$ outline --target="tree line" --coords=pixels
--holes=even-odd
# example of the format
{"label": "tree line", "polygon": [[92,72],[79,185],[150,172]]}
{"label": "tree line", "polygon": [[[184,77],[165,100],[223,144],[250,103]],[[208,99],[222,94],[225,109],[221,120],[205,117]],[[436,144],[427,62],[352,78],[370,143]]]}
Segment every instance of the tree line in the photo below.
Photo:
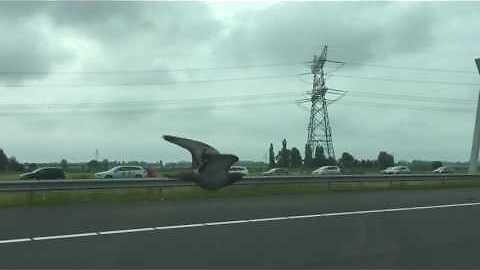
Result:
{"label": "tree line", "polygon": [[4,151],[2,150],[4,149],[0,149],[0,172],[11,171],[22,171],[23,169],[23,165],[19,163],[15,157],[14,156],[8,157]]}
{"label": "tree line", "polygon": [[337,165],[345,169],[360,168],[375,168],[384,169],[391,166],[394,166],[394,156],[384,151],[380,151],[376,160],[357,160],[349,152],[343,152],[340,159],[336,160],[330,157],[326,157],[323,147],[317,146],[313,151],[309,144],[305,145],[304,154],[304,159],[302,156],[298,148],[294,147],[290,149],[287,146],[287,140],[283,139],[282,144],[282,148],[275,154],[273,143],[270,144],[269,151],[269,167],[272,168],[276,167],[289,168],[317,168],[322,166]]}
{"label": "tree line", "polygon": [[[317,146],[313,152],[309,145],[305,145],[303,159],[300,150],[296,147],[288,148],[286,139],[282,140],[282,148],[275,154],[273,143],[270,144],[269,151],[269,159],[268,166],[271,167],[316,169],[322,166],[333,165],[337,165],[346,170],[357,168],[366,169],[383,169],[394,165],[394,156],[384,151],[380,151],[376,160],[360,159],[355,159],[349,152],[344,152],[338,160],[326,157],[323,147]],[[152,165],[146,162],[132,161],[127,162],[111,161],[105,159],[100,161],[94,160],[84,163],[75,163],[75,167],[83,171],[90,171],[107,170],[112,167],[120,165],[136,165],[143,166]],[[21,163],[13,156],[8,157],[4,151],[0,148],[0,172],[12,171],[10,172],[30,171],[37,168],[37,164],[33,163]],[[441,161],[424,161],[414,160],[408,164],[412,170],[419,171],[423,171],[435,169],[443,165]],[[63,159],[57,164],[65,170],[72,166],[66,159]],[[171,167],[168,163],[165,166],[162,161],[154,163],[160,168]],[[408,165],[401,162],[398,163],[402,165]]]}
{"label": "tree line", "polygon": [[[32,171],[36,169],[40,166],[58,166],[65,170],[69,169],[73,169],[82,171],[86,171],[95,172],[101,170],[107,170],[115,166],[124,165],[130,165],[141,166],[146,167],[151,165],[147,162],[139,161],[130,161],[126,162],[114,161],[109,161],[108,159],[104,159],[100,161],[95,160],[91,160],[85,163],[80,163],[70,164],[66,159],[62,159],[59,163],[30,163],[26,162],[22,164],[23,163],[18,162],[14,156],[8,157],[4,150],[0,148],[0,173],[5,172],[15,172]],[[160,168],[164,166],[162,161],[159,161],[154,164],[160,167]]]}

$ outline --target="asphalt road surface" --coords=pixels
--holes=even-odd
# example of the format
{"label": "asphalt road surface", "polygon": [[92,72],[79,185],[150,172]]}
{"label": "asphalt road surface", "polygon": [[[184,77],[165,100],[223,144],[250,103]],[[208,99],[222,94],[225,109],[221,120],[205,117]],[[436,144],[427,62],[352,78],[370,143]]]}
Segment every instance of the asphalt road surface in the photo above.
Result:
{"label": "asphalt road surface", "polygon": [[[480,189],[457,189],[453,190],[419,191],[349,192],[312,195],[283,195],[255,198],[169,202],[165,201],[141,203],[105,204],[95,203],[60,206],[0,209],[0,269],[2,268],[253,268],[480,268],[480,206],[468,203],[480,203]],[[400,211],[356,212],[357,211],[454,204],[470,204],[441,208],[404,209]],[[88,233],[93,232],[93,236],[71,237],[62,239],[30,240],[36,237]],[[112,234],[97,234],[101,232],[151,227],[164,229]],[[321,214],[317,216],[292,219],[269,219],[256,222],[239,222],[254,219],[306,215]],[[208,226],[204,223],[233,220],[237,223]],[[1,243],[4,240],[27,238],[26,242]],[[165,226],[197,224],[200,226],[166,227]],[[323,215],[326,213],[344,213],[337,215]]]}

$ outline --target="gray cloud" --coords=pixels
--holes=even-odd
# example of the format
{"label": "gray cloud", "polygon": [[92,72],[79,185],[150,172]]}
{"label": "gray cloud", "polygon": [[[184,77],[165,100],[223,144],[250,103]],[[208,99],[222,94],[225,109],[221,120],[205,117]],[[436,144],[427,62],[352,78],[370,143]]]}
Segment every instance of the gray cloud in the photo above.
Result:
{"label": "gray cloud", "polygon": [[[221,28],[221,24],[212,15],[207,5],[202,3],[138,2],[40,2],[22,3],[4,2],[0,3],[0,29],[8,35],[1,36],[2,48],[0,59],[4,71],[39,71],[43,74],[10,74],[0,79],[12,79],[16,80],[44,78],[56,63],[65,60],[66,56],[79,58],[85,52],[89,52],[93,46],[97,51],[95,57],[91,56],[84,63],[90,65],[85,70],[120,69],[162,69],[183,54],[176,55],[176,52],[186,51],[193,52],[198,45],[213,38]],[[81,41],[83,48],[75,50],[71,48],[67,50],[61,35],[68,35],[76,41]],[[125,76],[117,76],[116,80],[125,81]],[[162,74],[156,74],[156,78],[169,78]]]}
{"label": "gray cloud", "polygon": [[155,35],[159,42],[168,45],[182,42],[207,40],[219,30],[219,24],[210,15],[207,5],[203,3],[182,3],[160,2],[73,2],[49,3],[51,17],[58,25],[82,31],[99,39],[108,42],[120,42],[144,35]]}
{"label": "gray cloud", "polygon": [[0,37],[1,50],[0,51],[0,81],[11,84],[17,83],[26,80],[31,80],[45,78],[50,70],[57,64],[62,64],[68,61],[72,56],[68,50],[61,44],[57,43],[54,39],[50,39],[47,24],[42,28],[42,21],[35,18],[30,21],[8,21],[8,19],[0,15],[0,30],[3,34]]}
{"label": "gray cloud", "polygon": [[369,2],[365,3],[337,2],[313,2],[307,3],[279,3],[268,9],[254,14],[242,14],[242,20],[230,33],[219,46],[219,50],[223,51],[225,57],[231,56],[238,61],[274,61],[281,62],[309,60],[312,54],[320,49],[323,43],[328,43],[331,49],[329,54],[333,58],[352,59],[356,61],[367,61],[379,56],[389,55],[408,52],[412,53],[427,49],[431,44],[432,38],[431,34],[434,20],[424,7],[400,3],[389,3]]}

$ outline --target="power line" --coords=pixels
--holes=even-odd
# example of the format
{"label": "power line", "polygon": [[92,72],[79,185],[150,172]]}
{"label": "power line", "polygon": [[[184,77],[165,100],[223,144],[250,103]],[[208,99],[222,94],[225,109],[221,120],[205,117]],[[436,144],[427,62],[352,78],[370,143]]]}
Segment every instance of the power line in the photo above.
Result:
{"label": "power line", "polygon": [[337,104],[343,106],[348,104],[357,105],[379,109],[384,108],[391,109],[394,107],[411,110],[420,111],[424,111],[447,112],[452,112],[473,113],[474,107],[469,109],[464,107],[449,107],[441,106],[443,107],[435,106],[428,106],[421,104],[415,104],[393,103],[378,102],[356,101],[347,101]]}
{"label": "power line", "polygon": [[[256,107],[260,108],[267,105],[294,105],[295,103],[291,100],[268,100],[263,102],[253,101],[239,103],[223,104],[203,104],[180,107],[163,107],[151,109],[142,108],[121,110],[85,110],[81,111],[77,110],[47,111],[31,111],[17,112],[13,111],[3,112],[0,111],[0,117],[17,116],[25,115],[23,116],[33,115],[37,116],[41,114],[63,113],[61,114],[69,113],[76,114],[80,113],[107,114],[118,114],[123,113],[127,114],[144,113],[148,113],[152,114],[159,113],[163,111],[190,111],[220,109],[235,107],[245,108]],[[346,101],[338,104],[342,106],[351,105],[363,107],[369,107],[377,109],[391,109],[395,108],[419,111],[449,112],[464,113],[473,113],[474,108],[469,109],[464,107],[448,107],[428,106],[421,104],[411,105],[413,104],[393,103],[377,102],[355,101]]]}
{"label": "power line", "polygon": [[[85,102],[67,103],[0,103],[0,107],[12,107],[17,109],[24,107],[44,107],[53,108],[57,107],[100,106],[116,105],[121,106],[139,106],[150,105],[154,106],[161,105],[172,105],[190,103],[218,102],[227,101],[231,102],[241,100],[251,101],[252,99],[265,98],[280,98],[301,96],[303,94],[311,94],[310,91],[304,92],[300,92],[296,90],[285,90],[280,91],[260,93],[222,96],[198,97],[175,99],[160,99],[117,101],[111,101],[101,100]],[[421,102],[459,104],[464,105],[473,104],[473,100],[447,97],[438,97],[411,95],[390,93],[375,92],[362,90],[352,90],[348,91],[329,88],[328,92],[333,91],[332,94],[341,95],[345,92],[348,92],[347,97],[360,97],[387,99],[398,100],[403,100]]]}
{"label": "power line", "polygon": [[[428,96],[409,95],[405,94],[400,94],[380,92],[376,92],[361,90],[339,90],[331,88],[328,88],[328,93],[339,95],[344,95],[344,93],[348,92],[347,97],[366,97],[384,99],[405,100],[409,101],[422,102],[444,103],[455,104],[473,104],[475,100],[448,97]],[[307,91],[303,93],[309,95],[311,91]],[[396,92],[403,92],[405,91],[400,91],[396,90]]]}
{"label": "power line", "polygon": [[[168,73],[179,72],[196,71],[219,70],[229,70],[244,69],[261,68],[304,65],[306,63],[312,64],[310,60],[305,62],[292,62],[276,63],[254,64],[245,65],[227,66],[197,67],[190,67],[166,69],[139,69],[135,70],[131,69],[105,70],[83,71],[34,71],[22,70],[14,71],[0,70],[0,75],[32,75],[55,74],[126,74],[149,73]],[[365,62],[344,61],[328,59],[324,61],[337,64],[347,64],[380,68],[388,69],[420,71],[431,72],[454,73],[476,74],[475,72],[470,70],[450,69],[428,68],[424,68],[404,66],[398,66],[377,64]]]}
{"label": "power line", "polygon": [[179,103],[198,102],[203,103],[207,101],[234,101],[240,99],[252,100],[254,98],[270,98],[290,96],[297,96],[301,94],[297,91],[277,91],[275,92],[260,93],[252,94],[234,95],[224,96],[202,97],[192,98],[170,99],[144,100],[118,101],[113,102],[111,101],[97,101],[89,102],[67,103],[14,103],[16,104],[8,103],[0,103],[0,106],[5,106],[18,108],[27,106],[36,107],[34,106],[49,107],[74,106],[106,105],[119,105],[123,106],[132,105],[174,105]]}
{"label": "power line", "polygon": [[44,87],[109,87],[113,86],[124,87],[147,86],[171,85],[182,84],[188,84],[193,83],[197,84],[206,83],[212,83],[234,81],[260,80],[279,79],[286,79],[289,77],[294,77],[298,75],[267,75],[263,76],[241,77],[233,78],[215,79],[199,80],[177,81],[151,82],[142,82],[126,83],[104,84],[38,84],[30,85],[26,84],[10,85],[4,85],[0,87],[7,88],[21,88]]}
{"label": "power line", "polygon": [[192,71],[215,70],[233,70],[240,69],[263,68],[272,67],[287,66],[291,66],[302,65],[305,63],[280,63],[260,64],[229,66],[205,67],[180,68],[166,69],[150,69],[128,70],[108,70],[86,71],[0,71],[0,75],[32,75],[55,74],[125,74],[148,73],[164,73],[183,72]]}
{"label": "power line", "polygon": [[[127,113],[151,112],[170,110],[182,111],[189,110],[199,110],[235,107],[251,107],[267,105],[295,104],[291,97],[301,94],[295,91],[283,91],[270,93],[229,96],[222,96],[201,98],[158,100],[117,102],[86,102],[80,103],[28,104],[0,104],[0,110],[4,106],[3,110],[0,111],[0,115],[4,116],[13,115],[28,115],[40,113]],[[340,104],[356,104],[378,108],[383,107],[389,109],[396,107],[405,109],[418,110],[466,112],[470,112],[470,110],[464,107],[447,107],[429,106],[425,104],[409,104],[394,102],[376,102],[364,101],[346,100]],[[460,105],[474,104],[469,99],[440,98],[437,100],[427,100],[428,97],[423,96],[384,94],[373,92],[361,91],[360,93],[375,96],[380,94],[380,98],[391,98],[395,101],[407,98],[407,101],[411,101],[434,102],[438,101],[452,104],[451,101],[464,102]],[[88,105],[96,105],[101,107],[88,107]],[[262,97],[269,98],[265,100],[257,99]],[[127,106],[133,104],[133,108]],[[158,105],[166,105],[162,107],[158,107]],[[13,106],[16,110],[10,110]],[[353,93],[356,91],[351,91],[348,93]],[[194,102],[189,104],[185,102]],[[77,107],[72,110],[71,107]]]}
{"label": "power line", "polygon": [[411,83],[430,84],[435,84],[452,85],[456,85],[475,86],[480,86],[480,83],[466,82],[445,81],[431,80],[420,80],[404,79],[396,78],[374,77],[355,76],[347,75],[337,75],[333,74],[332,76],[336,77],[347,78],[357,79],[370,80],[388,81],[399,82]]}
{"label": "power line", "polygon": [[[480,86],[480,83],[468,82],[447,81],[431,80],[415,80],[411,79],[393,78],[377,77],[365,76],[343,75],[339,75],[331,73],[327,75],[330,77],[338,77],[352,79],[370,80],[383,81],[399,82],[412,83],[427,84],[452,85],[473,86]],[[297,74],[297,76],[308,75],[308,73],[300,73],[302,74]],[[307,82],[300,78],[299,78],[302,82],[307,83]]]}
{"label": "power line", "polygon": [[262,102],[254,101],[239,102],[235,103],[217,104],[198,104],[185,106],[175,107],[155,107],[152,109],[141,108],[130,109],[122,107],[119,109],[108,109],[102,108],[94,110],[71,110],[73,109],[65,110],[48,110],[38,111],[40,110],[32,111],[14,111],[0,112],[0,116],[21,115],[36,115],[40,114],[65,113],[74,113],[72,114],[81,113],[111,113],[116,114],[121,113],[125,113],[129,114],[134,113],[154,113],[164,111],[173,111],[208,110],[221,108],[238,107],[246,107],[283,104],[281,105],[289,104],[294,105],[293,100],[267,100]]}
{"label": "power line", "polygon": [[352,96],[366,97],[386,99],[403,100],[422,102],[445,103],[454,104],[474,104],[474,100],[456,98],[432,96],[420,96],[401,94],[397,94],[373,92],[357,90],[352,90],[354,91],[349,91],[349,96],[354,95]]}
{"label": "power line", "polygon": [[327,62],[335,63],[340,64],[347,64],[363,66],[381,68],[387,69],[404,70],[420,71],[429,72],[455,73],[476,74],[474,71],[470,70],[450,69],[428,68],[411,67],[405,66],[398,66],[388,65],[364,63],[360,62],[345,61],[327,60]]}
{"label": "power line", "polygon": [[[125,87],[148,86],[174,85],[181,84],[189,84],[193,83],[197,84],[216,83],[235,81],[261,80],[284,79],[307,74],[299,74],[272,75],[256,76],[215,79],[196,80],[174,81],[152,82],[143,82],[121,83],[95,84],[29,84],[1,85],[2,88],[22,88],[45,87],[95,87],[93,88],[102,87]],[[480,86],[480,83],[447,81],[429,80],[418,80],[394,78],[376,77],[370,77],[346,75],[329,74],[329,76],[354,79],[371,80],[387,81],[411,83],[428,84],[458,85],[471,86]]]}

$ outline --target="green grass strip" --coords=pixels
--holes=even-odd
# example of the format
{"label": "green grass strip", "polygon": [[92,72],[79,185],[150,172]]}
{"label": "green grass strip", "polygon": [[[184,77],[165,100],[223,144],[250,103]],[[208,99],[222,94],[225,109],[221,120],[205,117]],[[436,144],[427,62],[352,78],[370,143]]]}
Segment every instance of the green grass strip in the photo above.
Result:
{"label": "green grass strip", "polygon": [[168,201],[191,200],[220,199],[297,194],[317,194],[337,192],[354,192],[377,191],[404,190],[424,190],[443,189],[466,188],[480,188],[480,181],[453,180],[446,182],[437,181],[428,181],[376,182],[364,183],[358,182],[332,183],[329,185],[325,183],[293,184],[249,185],[230,186],[217,191],[209,191],[196,187],[145,188],[125,189],[88,190],[82,191],[48,191],[26,192],[0,193],[0,207],[31,206],[53,205],[73,203],[108,202],[116,202],[120,203],[146,201]]}

